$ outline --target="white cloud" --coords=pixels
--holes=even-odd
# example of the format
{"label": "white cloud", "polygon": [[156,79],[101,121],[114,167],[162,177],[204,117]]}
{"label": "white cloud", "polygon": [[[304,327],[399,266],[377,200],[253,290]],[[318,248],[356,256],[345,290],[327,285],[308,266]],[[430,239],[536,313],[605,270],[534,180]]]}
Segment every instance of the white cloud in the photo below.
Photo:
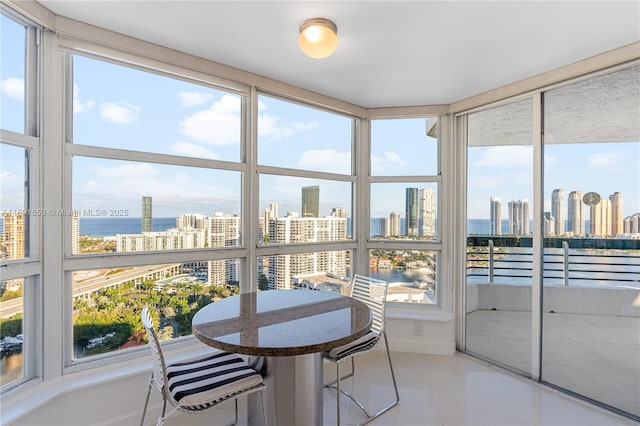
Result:
{"label": "white cloud", "polygon": [[214,102],[210,109],[197,112],[189,116],[180,122],[180,132],[198,142],[214,145],[227,145],[238,144],[240,140],[241,121],[240,116],[240,98],[233,96],[225,95],[218,101]]}
{"label": "white cloud", "polygon": [[319,122],[315,121],[305,122],[307,123],[297,122],[285,125],[280,125],[281,117],[280,117],[266,113],[260,115],[258,121],[258,135],[261,137],[275,139],[285,139],[291,137],[294,133],[311,130],[319,126]]}
{"label": "white cloud", "polygon": [[100,104],[100,113],[103,119],[115,124],[128,124],[138,120],[138,115],[140,111],[140,107],[129,103],[125,101],[122,101],[118,103],[108,102]]}
{"label": "white cloud", "polygon": [[87,101],[85,102],[81,102],[79,94],[79,88],[75,82],[73,85],[73,113],[80,113],[89,110],[96,103],[92,100]]}
{"label": "white cloud", "polygon": [[288,127],[284,126],[278,126],[278,122],[282,119],[274,115],[267,114],[263,114],[259,116],[258,125],[258,135],[262,137],[278,139],[282,139],[290,137],[294,132],[294,130]]}
{"label": "white cloud", "polygon": [[203,146],[188,142],[175,142],[171,147],[171,149],[175,154],[200,158],[217,159],[221,158],[215,152]]}
{"label": "white cloud", "polygon": [[620,163],[624,156],[619,152],[613,151],[608,152],[598,153],[589,157],[587,163],[589,168],[602,172],[612,171],[613,168],[619,167]]}
{"label": "white cloud", "polygon": [[[259,114],[258,123],[258,137],[277,139],[285,139],[291,137],[295,132],[311,130],[319,126],[319,121],[301,122],[296,122],[285,125],[278,124],[282,121],[281,117],[267,113],[263,113]],[[263,112],[268,109],[268,105],[264,101],[258,100],[258,111]]]}
{"label": "white cloud", "polygon": [[3,80],[2,79],[1,86],[2,93],[12,99],[20,102],[24,102],[24,80],[19,78],[11,77]]}
{"label": "white cloud", "polygon": [[533,152],[531,146],[494,146],[487,149],[484,152],[481,158],[475,162],[475,165],[484,167],[503,168],[520,168],[525,167],[530,168],[533,164]]}
{"label": "white cloud", "polygon": [[178,95],[180,99],[182,107],[189,107],[201,105],[210,100],[215,96],[209,93],[195,92],[180,92]]}
{"label": "white cloud", "polygon": [[371,163],[372,173],[376,175],[380,175],[401,169],[407,167],[409,163],[405,160],[398,154],[394,152],[384,152],[383,157],[372,155],[371,158]]}
{"label": "white cloud", "polygon": [[333,149],[328,149],[326,150],[308,150],[303,153],[298,162],[298,165],[301,169],[316,170],[332,173],[349,173],[351,166],[351,157],[350,153],[345,153],[339,152]]}

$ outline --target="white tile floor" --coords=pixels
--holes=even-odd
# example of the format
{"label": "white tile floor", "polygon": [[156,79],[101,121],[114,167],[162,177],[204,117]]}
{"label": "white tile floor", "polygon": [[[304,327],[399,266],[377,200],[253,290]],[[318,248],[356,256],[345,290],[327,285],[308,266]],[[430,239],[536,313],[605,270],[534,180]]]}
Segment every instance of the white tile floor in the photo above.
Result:
{"label": "white tile floor", "polygon": [[[375,425],[399,425],[416,426],[439,425],[506,425],[510,426],[531,425],[544,425],[609,426],[638,424],[627,419],[575,399],[526,379],[462,354],[447,356],[425,355],[393,352],[392,357],[400,394],[400,404],[370,424]],[[377,350],[359,356],[356,365],[356,377],[343,382],[343,388],[351,392],[372,411],[382,408],[394,397],[385,352]],[[211,414],[204,416],[200,414],[178,414],[167,420],[166,425],[186,425],[213,424]],[[365,419],[360,410],[345,397],[341,399],[343,425],[355,425]],[[324,389],[324,425],[335,425],[335,390]],[[334,377],[335,371],[330,363],[325,368],[325,377]],[[240,401],[240,425],[244,424],[246,418],[243,414],[245,403]],[[230,412],[226,411],[220,421],[228,420]]]}

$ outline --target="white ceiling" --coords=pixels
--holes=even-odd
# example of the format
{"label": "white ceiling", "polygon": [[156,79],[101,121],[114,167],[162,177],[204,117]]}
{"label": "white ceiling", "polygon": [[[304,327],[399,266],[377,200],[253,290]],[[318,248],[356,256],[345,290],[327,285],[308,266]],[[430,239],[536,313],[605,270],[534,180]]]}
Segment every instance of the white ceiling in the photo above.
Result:
{"label": "white ceiling", "polygon": [[[640,1],[496,2],[474,1],[294,1],[73,1],[43,0],[39,2],[54,13],[262,75],[368,108],[375,107],[446,104],[640,40]],[[304,20],[313,17],[327,17],[338,25],[339,44],[335,53],[328,58],[319,60],[306,57],[297,46],[298,29]]]}

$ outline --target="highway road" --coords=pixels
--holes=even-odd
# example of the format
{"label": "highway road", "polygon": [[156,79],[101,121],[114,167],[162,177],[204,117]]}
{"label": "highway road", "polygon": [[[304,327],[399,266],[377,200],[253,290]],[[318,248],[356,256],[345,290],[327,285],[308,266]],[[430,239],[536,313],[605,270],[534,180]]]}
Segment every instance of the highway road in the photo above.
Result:
{"label": "highway road", "polygon": [[[115,286],[139,278],[160,273],[164,271],[179,267],[181,263],[175,264],[167,264],[135,267],[127,270],[109,275],[105,274],[74,283],[73,292],[74,297],[95,292],[101,289]],[[23,311],[23,298],[22,297],[0,302],[0,318],[7,318]]]}

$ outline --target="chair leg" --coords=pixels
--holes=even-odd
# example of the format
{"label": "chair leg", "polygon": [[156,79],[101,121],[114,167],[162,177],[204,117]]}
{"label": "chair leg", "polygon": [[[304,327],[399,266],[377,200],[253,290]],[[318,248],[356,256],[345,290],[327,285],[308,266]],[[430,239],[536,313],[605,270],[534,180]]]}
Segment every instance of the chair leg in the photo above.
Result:
{"label": "chair leg", "polygon": [[400,398],[399,395],[396,379],[390,356],[390,354],[386,331],[383,332],[387,356],[388,360],[391,374],[395,392],[396,397],[396,401],[395,402],[392,406],[394,406],[398,403]]}
{"label": "chair leg", "polygon": [[143,410],[142,417],[140,422],[140,426],[143,426],[146,413],[150,396],[151,390],[153,383],[153,373],[152,373],[149,379],[148,384],[148,390]]}
{"label": "chair leg", "polygon": [[385,344],[390,370],[394,387],[394,390],[396,398],[393,402],[384,408],[373,415],[368,417],[369,418],[357,426],[362,426],[368,423],[386,412],[397,405],[399,402],[399,394],[396,380],[391,360],[390,355],[389,347],[387,339],[386,332],[383,332]]}
{"label": "chair leg", "polygon": [[340,426],[340,394],[341,396],[340,383],[341,379],[340,374],[340,362],[336,363],[336,389],[337,391],[336,395],[337,413],[337,426]]}
{"label": "chair leg", "polygon": [[268,426],[269,425],[269,421],[267,415],[267,411],[265,403],[264,395],[264,391],[263,389],[260,393],[261,400],[263,412],[264,426]]}
{"label": "chair leg", "polygon": [[[340,378],[340,380],[343,380],[352,377],[355,373],[355,360],[354,362],[355,357],[351,357],[351,363],[352,367],[351,372]],[[336,384],[337,380],[333,380],[333,381],[327,383],[322,386],[326,387],[332,387]]]}

